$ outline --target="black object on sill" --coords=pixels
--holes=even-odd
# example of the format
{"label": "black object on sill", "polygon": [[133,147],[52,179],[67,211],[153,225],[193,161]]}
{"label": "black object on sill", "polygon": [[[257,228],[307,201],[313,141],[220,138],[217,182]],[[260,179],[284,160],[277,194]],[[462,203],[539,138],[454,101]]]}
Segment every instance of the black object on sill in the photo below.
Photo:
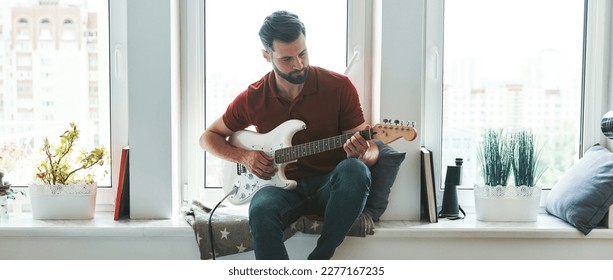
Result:
{"label": "black object on sill", "polygon": [[602,117],[601,122],[601,129],[603,133],[608,139],[612,139],[613,141],[613,111],[609,111]]}
{"label": "black object on sill", "polygon": [[[457,186],[461,185],[462,177],[462,168],[463,158],[456,158],[455,162],[455,166],[448,166],[446,175],[442,206],[441,210],[439,213],[439,218],[447,218],[451,220],[463,219],[466,215],[464,211],[458,203]],[[460,212],[462,212],[463,216],[460,216]]]}

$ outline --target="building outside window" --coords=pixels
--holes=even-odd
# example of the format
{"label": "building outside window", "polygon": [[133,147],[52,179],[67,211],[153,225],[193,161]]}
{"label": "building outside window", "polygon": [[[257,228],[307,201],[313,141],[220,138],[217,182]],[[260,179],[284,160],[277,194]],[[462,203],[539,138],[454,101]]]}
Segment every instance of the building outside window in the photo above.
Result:
{"label": "building outside window", "polygon": [[[96,59],[100,57],[108,57],[108,2],[87,0],[73,1],[52,0],[44,1],[11,0],[0,2],[0,56],[0,101],[0,161],[0,167],[6,171],[6,180],[17,186],[25,186],[34,179],[36,165],[41,161],[40,149],[44,138],[48,137],[52,142],[69,127],[69,122],[75,122],[81,131],[80,148],[89,149],[95,146],[104,146],[110,148],[109,86],[108,61]],[[110,162],[100,168],[99,172],[109,172],[98,185],[110,187]],[[56,36],[54,29],[58,27],[60,36]]]}

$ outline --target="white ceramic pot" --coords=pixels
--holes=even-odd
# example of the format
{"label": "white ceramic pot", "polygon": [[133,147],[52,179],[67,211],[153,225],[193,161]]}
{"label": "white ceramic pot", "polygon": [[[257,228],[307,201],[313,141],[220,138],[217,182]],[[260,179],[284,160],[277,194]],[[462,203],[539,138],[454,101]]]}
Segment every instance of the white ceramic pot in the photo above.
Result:
{"label": "white ceramic pot", "polygon": [[28,186],[30,195],[32,211],[32,215],[34,219],[91,219],[94,217],[96,201],[97,188],[97,184],[92,184],[51,185],[45,184],[32,184]]}
{"label": "white ceramic pot", "polygon": [[475,203],[475,208],[477,219],[481,221],[508,222],[537,222],[541,192],[541,186],[530,187],[526,186],[492,186],[476,185],[474,189]]}

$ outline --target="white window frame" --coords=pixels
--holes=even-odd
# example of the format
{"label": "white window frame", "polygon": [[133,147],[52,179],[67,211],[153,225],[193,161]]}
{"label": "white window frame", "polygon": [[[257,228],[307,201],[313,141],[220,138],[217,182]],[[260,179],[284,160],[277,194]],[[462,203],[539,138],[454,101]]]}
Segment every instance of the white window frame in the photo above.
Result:
{"label": "white window frame", "polygon": [[127,39],[127,6],[112,0],[109,0],[109,63],[110,67],[109,72],[111,83],[110,87],[111,101],[110,105],[111,107],[111,160],[112,164],[111,177],[113,180],[111,183],[112,188],[99,188],[97,195],[97,211],[114,211],[114,206],[117,189],[117,183],[115,178],[118,178],[121,153],[122,148],[128,144],[128,110],[127,49],[126,45]]}
{"label": "white window frame", "polygon": [[[181,168],[182,205],[187,205],[195,199],[217,202],[224,196],[221,189],[204,188],[205,182],[205,173],[204,152],[197,141],[205,128],[204,118],[205,114],[203,105],[204,101],[204,44],[204,1],[196,0],[181,1],[181,96],[182,115],[181,132],[182,137],[181,164],[187,168]],[[372,0],[359,0],[357,1],[348,1],[348,17],[347,60],[351,65],[346,74],[353,80],[360,95],[366,119],[370,121],[371,85],[371,46],[370,42],[372,19],[370,15]]]}
{"label": "white window frame", "polygon": [[[611,144],[603,135],[600,129],[600,120],[609,108],[613,108],[613,104],[609,98],[609,70],[611,62],[610,50],[611,36],[611,2],[604,0],[587,0],[585,31],[587,37],[584,48],[584,95],[582,113],[582,139],[579,150],[584,151],[596,142],[606,146]],[[422,114],[424,122],[423,143],[432,150],[435,156],[434,160],[436,185],[440,187],[443,180],[441,157],[442,113],[442,85],[443,45],[443,20],[444,0],[428,0],[426,4],[426,13],[425,28],[426,40],[424,50],[425,71],[424,80],[425,88],[422,97]],[[472,190],[458,190],[458,196],[459,204],[463,206],[474,206],[474,196]],[[541,206],[545,202],[549,191],[545,190],[541,199]],[[442,197],[443,190],[439,189],[438,197]]]}

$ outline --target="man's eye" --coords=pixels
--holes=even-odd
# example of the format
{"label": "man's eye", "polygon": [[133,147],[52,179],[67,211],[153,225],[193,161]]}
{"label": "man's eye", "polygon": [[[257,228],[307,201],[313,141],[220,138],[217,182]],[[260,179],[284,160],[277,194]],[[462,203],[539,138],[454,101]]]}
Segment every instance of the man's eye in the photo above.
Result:
{"label": "man's eye", "polygon": [[291,58],[283,58],[283,61],[287,62],[291,61]]}

